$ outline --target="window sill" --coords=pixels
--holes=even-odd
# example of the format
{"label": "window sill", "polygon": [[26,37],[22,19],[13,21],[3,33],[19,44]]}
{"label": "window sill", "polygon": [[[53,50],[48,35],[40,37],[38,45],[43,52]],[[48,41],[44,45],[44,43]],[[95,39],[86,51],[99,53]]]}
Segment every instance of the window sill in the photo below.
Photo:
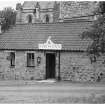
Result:
{"label": "window sill", "polygon": [[33,68],[36,66],[27,66],[29,69],[30,67]]}

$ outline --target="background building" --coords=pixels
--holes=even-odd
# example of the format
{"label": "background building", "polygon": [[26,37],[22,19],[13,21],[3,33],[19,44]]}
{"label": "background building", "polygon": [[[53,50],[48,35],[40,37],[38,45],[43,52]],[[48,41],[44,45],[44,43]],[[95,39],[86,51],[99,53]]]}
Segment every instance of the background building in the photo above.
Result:
{"label": "background building", "polygon": [[47,2],[43,1],[39,2],[31,1],[25,1],[22,6],[19,2],[16,7],[17,11],[17,18],[16,22],[19,23],[52,23],[59,22],[68,18],[70,19],[75,18],[79,18],[83,17],[88,19],[90,18],[90,19],[93,17],[86,17],[92,15],[93,15],[93,11],[97,8],[97,4],[99,3],[95,2],[77,2],[71,1],[65,2],[51,1],[53,2],[49,1],[45,1]]}

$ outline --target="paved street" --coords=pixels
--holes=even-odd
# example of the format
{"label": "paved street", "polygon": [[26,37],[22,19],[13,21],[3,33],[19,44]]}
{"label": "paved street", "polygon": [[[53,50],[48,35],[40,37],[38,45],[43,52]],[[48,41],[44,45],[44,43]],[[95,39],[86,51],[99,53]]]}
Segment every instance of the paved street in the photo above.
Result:
{"label": "paved street", "polygon": [[[0,103],[81,103],[85,102],[87,103],[89,101],[91,104],[92,98],[96,98],[99,97],[104,96],[104,99],[105,97],[105,84],[99,83],[101,84],[83,83],[74,83],[66,82],[48,83],[39,83],[32,81],[34,82],[23,82],[23,85],[21,81],[20,83],[14,81],[12,82],[8,82],[8,81],[3,83],[3,81],[1,81],[0,88]],[[105,99],[103,100],[105,103]],[[102,103],[101,101],[100,103]],[[88,101],[87,100],[88,98]]]}

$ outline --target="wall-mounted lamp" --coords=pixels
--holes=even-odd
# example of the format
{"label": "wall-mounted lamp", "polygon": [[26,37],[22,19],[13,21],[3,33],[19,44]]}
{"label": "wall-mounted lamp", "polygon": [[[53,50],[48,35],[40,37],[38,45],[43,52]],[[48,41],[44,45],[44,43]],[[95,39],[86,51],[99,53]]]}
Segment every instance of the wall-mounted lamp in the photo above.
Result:
{"label": "wall-mounted lamp", "polygon": [[38,66],[41,62],[41,57],[38,56],[37,59],[37,64]]}
{"label": "wall-mounted lamp", "polygon": [[97,62],[96,61],[96,57],[97,56],[93,55],[91,56],[90,57],[91,63]]}

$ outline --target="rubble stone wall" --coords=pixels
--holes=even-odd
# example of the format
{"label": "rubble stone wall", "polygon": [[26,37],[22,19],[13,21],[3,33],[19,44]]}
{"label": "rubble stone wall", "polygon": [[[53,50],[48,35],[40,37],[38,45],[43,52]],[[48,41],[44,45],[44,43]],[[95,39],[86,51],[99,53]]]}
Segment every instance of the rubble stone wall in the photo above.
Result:
{"label": "rubble stone wall", "polygon": [[[60,61],[60,72],[61,80],[67,80],[72,81],[85,82],[89,81],[93,82],[100,81],[105,81],[105,55],[101,56],[102,57],[97,58],[97,62],[91,63],[89,56],[88,57],[86,53],[74,52],[61,52]],[[40,80],[45,79],[46,75],[46,57],[44,52],[34,51],[29,51],[35,54],[35,67],[27,67],[27,55],[28,51],[27,51],[15,51],[16,58],[15,56],[15,67],[11,67],[10,64],[10,58],[9,60],[10,51],[0,51],[0,80]],[[56,78],[57,80],[59,69],[59,55],[57,52],[56,57],[56,74]],[[40,64],[38,64],[37,59],[38,56],[39,58],[40,56],[41,60]]]}
{"label": "rubble stone wall", "polygon": [[[89,81],[93,82],[98,81],[105,81],[105,65],[103,64],[102,63],[102,62],[105,57],[98,58],[97,61],[97,62],[91,64],[91,62],[89,56],[86,55],[86,53],[69,53],[69,52],[67,53],[63,52],[65,53],[61,53],[61,76],[62,80],[78,81],[81,82]],[[99,79],[101,80],[98,80]]]}
{"label": "rubble stone wall", "polygon": [[[36,52],[34,52],[35,56],[35,67],[27,67],[27,52],[25,51],[16,51],[15,54],[16,55],[15,60],[15,67],[11,67],[10,64],[10,59],[8,59],[9,55],[10,55],[10,51],[0,51],[0,80],[29,80],[40,79],[44,79],[45,77],[45,57],[43,57],[44,55],[44,53]],[[41,57],[41,60],[40,64],[37,64],[37,57]]]}
{"label": "rubble stone wall", "polygon": [[87,1],[77,1],[79,2],[71,1],[64,1],[66,2],[61,2],[61,6],[59,7],[61,7],[60,12],[61,10],[61,18],[70,18],[74,17],[87,16],[93,14],[93,12],[97,9],[98,5],[98,2],[93,1],[95,2]]}

